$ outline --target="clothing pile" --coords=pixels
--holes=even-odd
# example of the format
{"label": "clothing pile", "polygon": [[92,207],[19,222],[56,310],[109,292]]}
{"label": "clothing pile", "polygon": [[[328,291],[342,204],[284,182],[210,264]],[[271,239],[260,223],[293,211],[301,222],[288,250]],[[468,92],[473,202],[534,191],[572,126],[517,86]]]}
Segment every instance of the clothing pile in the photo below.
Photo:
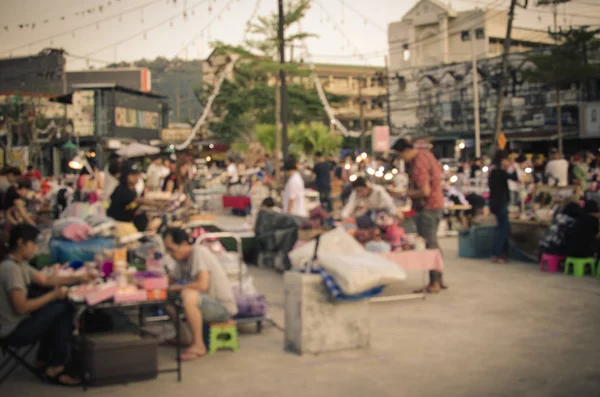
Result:
{"label": "clothing pile", "polygon": [[71,262],[75,260],[84,261],[92,261],[97,253],[105,249],[109,249],[114,247],[114,241],[112,233],[115,222],[109,218],[98,216],[90,216],[85,219],[76,217],[70,217],[58,220],[53,223],[49,246],[51,263],[64,263]]}
{"label": "clothing pile", "polygon": [[268,210],[262,210],[258,213],[254,229],[255,236],[258,247],[259,255],[258,262],[259,266],[273,268],[281,271],[289,269],[291,265],[289,261],[288,254],[292,249],[298,240],[298,230],[299,218],[290,215]]}
{"label": "clothing pile", "polygon": [[315,229],[323,229],[330,230],[335,227],[333,219],[322,206],[319,206],[314,208],[310,211],[308,220],[304,222],[300,225],[300,229],[304,230]]}
{"label": "clothing pile", "polygon": [[406,280],[406,272],[396,264],[381,256],[367,250],[342,228],[337,228],[321,235],[316,239],[293,250],[289,256],[291,262],[295,269],[308,272],[321,274],[325,283],[333,298],[340,300],[352,300],[368,298],[381,292],[384,286]]}

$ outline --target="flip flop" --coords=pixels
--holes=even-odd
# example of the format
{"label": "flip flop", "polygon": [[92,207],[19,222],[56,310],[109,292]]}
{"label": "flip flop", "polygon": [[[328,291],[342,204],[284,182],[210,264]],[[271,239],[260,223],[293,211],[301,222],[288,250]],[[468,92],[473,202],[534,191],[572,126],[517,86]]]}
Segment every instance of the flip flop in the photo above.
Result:
{"label": "flip flop", "polygon": [[193,361],[203,357],[206,355],[206,351],[205,353],[201,353],[197,351],[193,350],[187,350],[180,355],[180,359],[183,361]]}
{"label": "flip flop", "polygon": [[45,372],[44,377],[45,381],[51,384],[56,385],[67,387],[80,387],[81,385],[81,380],[78,380],[78,382],[72,384],[61,381],[61,377],[66,375],[67,376],[71,377],[74,379],[71,375],[67,373],[68,372],[64,370],[55,375],[56,376],[51,376],[46,373]]}
{"label": "flip flop", "polygon": [[430,286],[427,286],[427,287],[419,289],[413,291],[413,293],[417,294],[422,293],[437,293],[441,292],[437,290],[432,290]]}

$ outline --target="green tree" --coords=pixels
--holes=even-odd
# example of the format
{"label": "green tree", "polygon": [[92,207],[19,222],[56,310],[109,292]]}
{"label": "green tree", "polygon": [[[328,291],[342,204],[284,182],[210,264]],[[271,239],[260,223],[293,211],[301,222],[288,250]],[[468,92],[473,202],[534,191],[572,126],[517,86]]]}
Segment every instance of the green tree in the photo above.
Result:
{"label": "green tree", "polygon": [[[277,13],[266,16],[262,16],[250,22],[247,29],[248,35],[243,47],[228,45],[224,43],[214,43],[217,54],[240,57],[234,66],[234,79],[224,82],[211,110],[213,115],[209,129],[220,139],[226,142],[246,141],[253,137],[254,126],[258,124],[274,124],[276,117],[275,101],[277,87],[274,83],[281,67],[276,60],[278,46],[277,31]],[[289,62],[283,66],[290,79],[288,87],[289,123],[294,123],[319,121],[324,122],[328,121],[321,102],[316,91],[301,84],[292,83],[294,78],[308,79],[310,69],[304,65]],[[286,33],[301,21],[310,7],[309,0],[301,0],[289,6],[283,19]],[[285,38],[285,44],[288,48],[313,35],[309,33],[288,33]],[[201,103],[205,103],[213,88],[207,85],[202,91],[197,90],[197,96]],[[344,98],[340,96],[328,95],[328,100],[333,104],[341,102]]]}
{"label": "green tree", "polygon": [[[338,152],[342,145],[343,139],[341,135],[331,133],[325,124],[318,122],[307,123],[301,122],[301,123],[290,125],[289,135],[290,143],[289,151],[297,156],[314,154],[315,152],[332,153]],[[267,153],[273,154],[275,149],[275,126],[272,124],[257,124],[254,128],[252,135],[252,139],[258,141],[265,149]],[[244,146],[237,146],[236,148],[241,148]]]}
{"label": "green tree", "polygon": [[547,53],[538,53],[528,56],[532,66],[524,70],[524,77],[529,80],[546,85],[554,89],[556,93],[556,104],[557,130],[559,150],[563,151],[562,120],[560,94],[563,89],[567,89],[573,83],[587,85],[591,78],[599,76],[600,70],[598,65],[590,64],[588,58],[589,53],[598,49],[598,40],[594,37],[600,30],[588,31],[586,26],[578,29],[572,29],[549,34],[562,44],[552,47]]}

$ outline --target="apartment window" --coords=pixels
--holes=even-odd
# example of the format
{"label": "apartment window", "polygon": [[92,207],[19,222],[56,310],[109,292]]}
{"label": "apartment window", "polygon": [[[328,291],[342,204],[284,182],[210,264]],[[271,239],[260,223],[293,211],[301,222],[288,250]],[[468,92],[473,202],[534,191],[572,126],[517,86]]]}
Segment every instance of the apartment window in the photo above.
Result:
{"label": "apartment window", "polygon": [[484,39],[485,37],[485,32],[483,28],[477,28],[475,31],[475,35],[477,40]]}
{"label": "apartment window", "polygon": [[405,62],[409,60],[410,58],[410,53],[409,46],[408,44],[404,44],[403,47],[403,59]]}
{"label": "apartment window", "polygon": [[469,41],[471,38],[470,31],[462,31],[461,34],[461,40],[464,41]]}

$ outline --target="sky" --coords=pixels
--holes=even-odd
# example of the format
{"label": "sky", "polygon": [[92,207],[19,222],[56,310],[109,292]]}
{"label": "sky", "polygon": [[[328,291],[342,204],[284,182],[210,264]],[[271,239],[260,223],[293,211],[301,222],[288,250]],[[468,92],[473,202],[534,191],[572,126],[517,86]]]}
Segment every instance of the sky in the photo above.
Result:
{"label": "sky", "polygon": [[[277,0],[34,0],[0,0],[0,58],[32,55],[47,47],[62,48],[68,52],[67,70],[80,70],[92,66],[98,69],[113,61],[129,61],[160,56],[192,59],[205,58],[211,51],[209,43],[217,40],[236,45],[243,41],[247,20],[256,15],[265,15],[276,11]],[[302,30],[319,35],[307,41],[312,59],[318,62],[366,65],[383,65],[387,47],[387,25],[399,20],[418,0],[312,0],[312,7],[302,24]],[[600,0],[574,0],[559,7],[558,25],[600,25]],[[529,0],[528,9],[517,8],[515,26],[545,29],[552,24],[552,14],[549,8],[536,7],[537,0]],[[476,8],[508,9],[509,0],[441,0],[458,11]]]}

